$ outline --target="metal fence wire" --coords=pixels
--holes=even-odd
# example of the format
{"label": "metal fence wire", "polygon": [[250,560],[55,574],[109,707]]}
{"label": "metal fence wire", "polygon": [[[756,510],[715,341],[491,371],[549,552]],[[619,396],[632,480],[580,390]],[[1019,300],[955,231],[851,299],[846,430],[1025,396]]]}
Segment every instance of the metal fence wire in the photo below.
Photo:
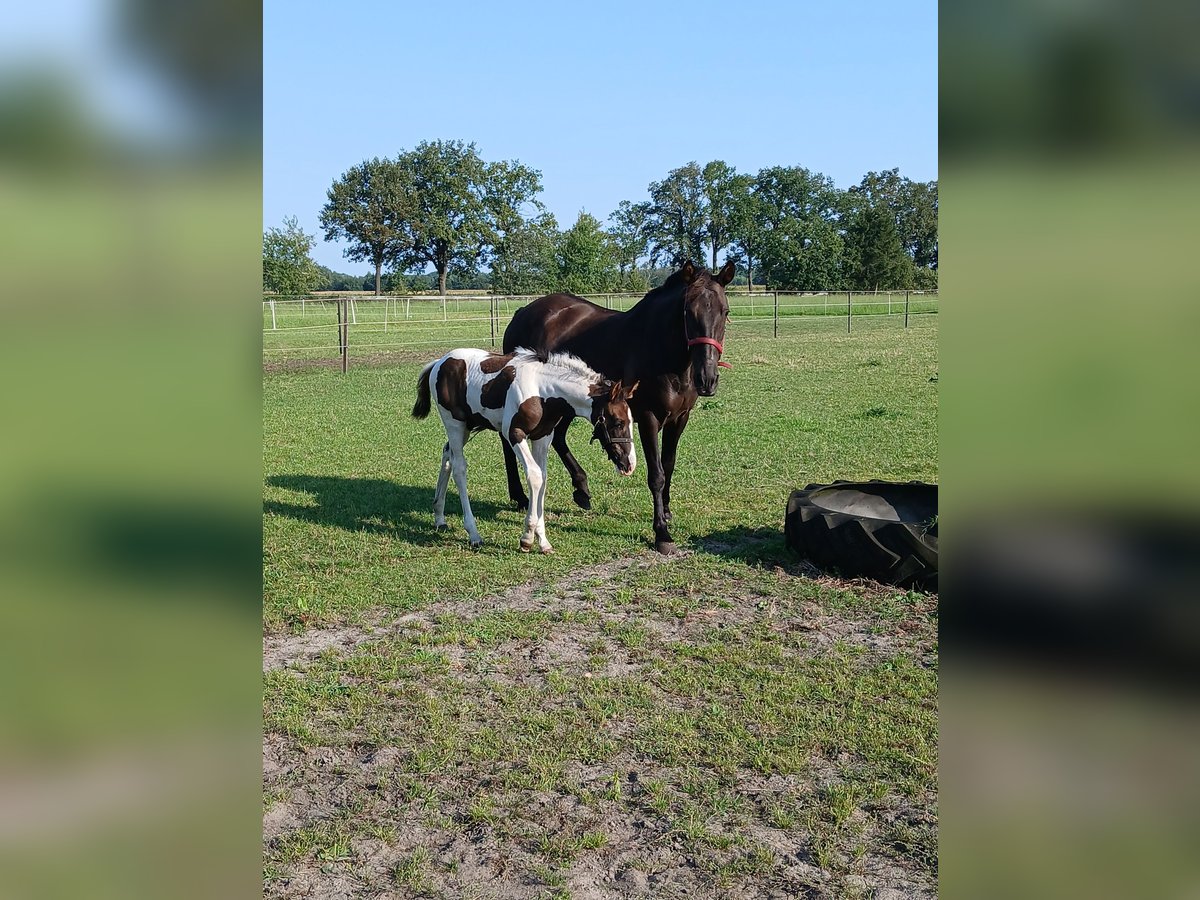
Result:
{"label": "metal fence wire", "polygon": [[[340,295],[308,297],[265,296],[263,300],[263,361],[336,361],[347,372],[351,356],[467,346],[496,348],[502,341],[504,330],[518,309],[540,295],[507,296],[467,293],[442,296],[400,295]],[[725,292],[730,308],[729,327],[734,330],[753,329],[754,334],[765,334],[768,329],[775,338],[799,327],[821,325],[828,327],[844,321],[846,333],[852,333],[857,320],[894,320],[907,328],[914,317],[938,314],[938,291],[818,292],[767,291],[759,292]],[[610,309],[628,310],[642,299],[642,294],[611,293],[586,295],[593,302]]]}

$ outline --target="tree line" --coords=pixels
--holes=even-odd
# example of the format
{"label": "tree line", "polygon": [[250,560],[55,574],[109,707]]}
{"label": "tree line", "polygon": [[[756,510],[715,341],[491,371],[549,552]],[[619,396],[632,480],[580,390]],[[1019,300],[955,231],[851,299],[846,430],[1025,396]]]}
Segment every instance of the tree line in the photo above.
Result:
{"label": "tree line", "polygon": [[723,161],[689,162],[648,186],[646,201],[622,201],[604,223],[585,211],[565,230],[540,202],[541,173],[515,160],[486,162],[470,142],[428,141],[393,158],[366,160],[334,179],[319,217],[325,240],[346,242],[345,257],[372,266],[367,276],[345,275],[314,264],[308,256],[316,240],[291,219],[264,234],[264,289],[293,295],[314,290],[373,290],[377,293],[468,288],[506,294],[539,294],[557,290],[584,293],[648,290],[685,260],[706,261],[716,270],[720,259],[732,259],[739,269],[738,283],[780,290],[831,290],[930,289],[938,285],[937,182],[914,182],[895,169],[867,173],[859,183],[842,191],[828,177],[797,166],[770,166],[754,174],[740,173]]}

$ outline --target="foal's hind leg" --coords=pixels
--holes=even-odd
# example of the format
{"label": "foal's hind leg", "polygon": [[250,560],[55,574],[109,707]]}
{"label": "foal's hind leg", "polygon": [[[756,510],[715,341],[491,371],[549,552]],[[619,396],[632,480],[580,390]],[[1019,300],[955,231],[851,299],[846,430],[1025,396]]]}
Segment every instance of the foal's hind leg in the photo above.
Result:
{"label": "foal's hind leg", "polygon": [[586,473],[570,450],[566,442],[566,435],[573,418],[565,418],[555,427],[552,445],[560,457],[570,476],[574,487],[573,500],[579,507],[585,510],[591,510],[591,497]]}
{"label": "foal's hind leg", "polygon": [[446,522],[444,511],[449,478],[451,473],[451,462],[450,445],[448,441],[444,446],[439,472],[438,481],[433,506],[435,517],[435,529],[439,531],[445,530],[449,527]]}

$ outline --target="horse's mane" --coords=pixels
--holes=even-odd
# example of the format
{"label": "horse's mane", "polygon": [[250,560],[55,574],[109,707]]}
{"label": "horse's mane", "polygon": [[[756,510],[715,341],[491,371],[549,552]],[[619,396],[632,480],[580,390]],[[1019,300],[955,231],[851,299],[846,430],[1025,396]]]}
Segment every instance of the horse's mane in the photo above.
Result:
{"label": "horse's mane", "polygon": [[527,348],[521,347],[515,350],[514,356],[516,361],[524,363],[536,361],[545,367],[557,371],[570,380],[577,381],[589,385],[603,379],[603,376],[592,369],[579,358],[571,354],[563,352],[546,353],[542,352],[536,352]]}

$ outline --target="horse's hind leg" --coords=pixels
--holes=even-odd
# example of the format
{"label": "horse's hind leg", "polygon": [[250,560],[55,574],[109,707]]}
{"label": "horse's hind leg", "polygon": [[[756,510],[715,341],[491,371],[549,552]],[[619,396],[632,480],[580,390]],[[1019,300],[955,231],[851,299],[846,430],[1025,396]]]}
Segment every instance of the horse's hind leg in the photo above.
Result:
{"label": "horse's hind leg", "polygon": [[591,510],[591,497],[586,473],[570,450],[566,442],[566,435],[573,418],[564,418],[555,428],[552,444],[570,475],[574,487],[573,500],[581,509]]}
{"label": "horse's hind leg", "polygon": [[529,506],[529,501],[525,494],[517,468],[517,461],[513,450],[508,441],[501,437],[501,441],[505,464],[510,499],[515,505],[518,511],[525,511]]}

